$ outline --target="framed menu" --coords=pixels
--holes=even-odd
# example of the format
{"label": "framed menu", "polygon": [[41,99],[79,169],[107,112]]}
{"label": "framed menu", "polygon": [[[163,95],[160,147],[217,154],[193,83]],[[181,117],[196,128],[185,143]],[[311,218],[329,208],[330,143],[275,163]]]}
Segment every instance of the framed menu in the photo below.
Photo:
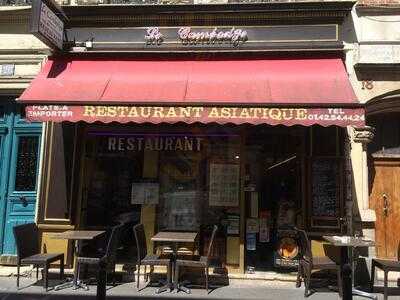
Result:
{"label": "framed menu", "polygon": [[340,158],[326,157],[319,157],[313,159],[311,163],[311,201],[310,205],[311,211],[311,217],[312,227],[320,227],[325,228],[334,227],[338,227],[339,225],[337,221],[340,216],[341,211],[342,193],[341,178],[342,162]]}
{"label": "framed menu", "polygon": [[239,185],[240,165],[238,164],[210,163],[209,184],[209,206],[239,206]]}

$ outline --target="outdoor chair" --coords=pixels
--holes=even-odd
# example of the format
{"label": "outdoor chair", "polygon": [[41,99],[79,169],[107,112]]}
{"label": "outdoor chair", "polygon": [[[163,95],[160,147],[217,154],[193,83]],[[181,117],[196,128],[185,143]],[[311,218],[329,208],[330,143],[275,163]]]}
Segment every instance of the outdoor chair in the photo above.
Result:
{"label": "outdoor chair", "polygon": [[62,279],[64,274],[64,253],[40,253],[39,232],[37,225],[34,223],[25,224],[13,227],[13,231],[15,239],[17,252],[17,288],[19,288],[20,266],[23,265],[33,265],[36,269],[36,279],[38,279],[39,267],[43,267],[43,286],[47,291],[48,285],[48,270],[52,262],[60,261],[60,279]]}
{"label": "outdoor chair", "polygon": [[175,270],[174,275],[175,279],[174,281],[177,289],[179,289],[179,268],[182,267],[186,267],[203,268],[205,271],[205,285],[207,293],[209,292],[209,270],[211,253],[216,234],[218,228],[217,224],[216,226],[215,224],[212,232],[210,241],[208,247],[206,256],[200,256],[198,260],[179,260],[181,259],[176,260],[175,265]]}
{"label": "outdoor chair", "polygon": [[397,256],[397,260],[377,259],[372,259],[371,270],[371,292],[373,292],[374,283],[375,277],[375,268],[379,268],[380,269],[384,272],[384,300],[388,299],[388,273],[392,271],[393,272],[400,272],[400,243],[399,243]]}
{"label": "outdoor chair", "polygon": [[[106,247],[102,252],[101,249],[98,253],[91,257],[81,256],[77,256],[77,263],[80,264],[96,266],[99,272],[98,277],[100,279],[100,273],[102,269],[106,269],[106,273],[111,270],[112,274],[113,282],[114,287],[115,285],[115,266],[117,249],[119,244],[120,234],[121,234],[122,226],[118,225],[113,227],[109,236]],[[105,279],[107,283],[107,274],[105,274],[106,278]]]}
{"label": "outdoor chair", "polygon": [[146,236],[143,224],[138,224],[133,227],[133,229],[137,247],[137,288],[139,291],[139,282],[141,265],[144,265],[145,269],[144,271],[145,281],[147,281],[146,267],[150,265],[150,272],[152,272],[154,266],[167,266],[167,283],[170,284],[171,280],[171,259],[163,259],[158,256],[160,255],[152,254],[148,254]]}
{"label": "outdoor chair", "polygon": [[328,257],[313,257],[311,249],[311,244],[305,231],[296,228],[298,239],[300,243],[301,256],[299,260],[298,271],[296,283],[296,287],[299,288],[301,285],[301,280],[303,279],[305,288],[304,297],[309,297],[312,293],[310,290],[311,284],[311,278],[313,271],[318,270],[329,270],[336,271],[339,291],[339,294],[342,295],[342,282],[341,278],[340,265],[339,265]]}

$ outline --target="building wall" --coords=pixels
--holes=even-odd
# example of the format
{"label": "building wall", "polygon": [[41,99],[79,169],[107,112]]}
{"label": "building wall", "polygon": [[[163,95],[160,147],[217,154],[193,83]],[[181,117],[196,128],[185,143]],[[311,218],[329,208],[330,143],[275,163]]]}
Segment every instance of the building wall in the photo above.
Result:
{"label": "building wall", "polygon": [[[30,34],[28,28],[30,13],[30,7],[0,6],[0,96],[13,109],[6,113],[8,119],[13,120],[11,125],[12,131],[7,132],[2,138],[6,141],[17,138],[14,130],[18,126],[22,126],[28,130],[40,131],[41,125],[39,124],[20,123],[19,125],[14,124],[17,113],[14,99],[19,96],[28,85],[33,78],[37,75],[48,52],[47,47],[37,39]],[[8,196],[1,199],[2,203],[0,206],[2,216],[0,229],[4,234],[4,238],[1,242],[0,249],[8,255],[1,255],[0,259],[0,263],[13,263],[13,257],[10,252],[5,250],[6,240],[9,244],[12,238],[10,228],[15,223],[31,221],[35,209],[35,205],[29,207],[29,218],[25,220],[22,215],[17,217],[18,212],[14,212],[14,208],[9,208],[10,205],[15,205]],[[6,170],[3,157],[2,171],[3,176],[2,180],[3,182],[13,175],[11,174],[13,167],[6,167],[9,173],[5,174]],[[8,216],[9,209],[13,217]],[[2,189],[9,187],[2,185]],[[40,178],[40,167],[38,176]],[[17,151],[13,147],[13,152]],[[5,102],[0,104],[4,106]]]}
{"label": "building wall", "polygon": [[[354,8],[352,13],[356,38],[356,43],[347,46],[350,50],[347,54],[347,64],[351,81],[354,89],[361,103],[368,103],[370,100],[390,92],[400,89],[400,73],[394,70],[394,65],[400,63],[400,11],[394,8],[400,1],[368,0],[363,1],[359,1]],[[373,222],[375,219],[375,213],[369,209],[369,199],[368,182],[364,180],[369,177],[367,175],[368,170],[365,161],[362,169],[359,174],[359,180],[363,181],[362,186],[358,193],[361,197],[358,202],[360,208],[366,211],[361,215],[364,222]],[[366,161],[366,153],[364,148],[353,160],[356,161],[361,159]],[[373,231],[367,229],[365,234],[373,236]]]}
{"label": "building wall", "polygon": [[[394,65],[400,63],[400,19],[399,0],[363,0],[358,2],[352,10],[353,38],[348,40],[346,46],[346,65],[353,88],[360,102],[367,105],[370,100],[400,89],[400,74],[396,69]],[[368,156],[367,143],[351,144],[351,155],[354,174],[354,204],[353,208],[354,216],[354,231],[375,240],[376,236],[376,222],[377,212],[371,209],[370,202],[371,183],[368,174],[375,171],[368,167],[372,159]],[[371,257],[376,257],[375,248],[370,248],[364,255],[368,257],[367,264]],[[354,131],[349,130],[350,136],[354,135]]]}

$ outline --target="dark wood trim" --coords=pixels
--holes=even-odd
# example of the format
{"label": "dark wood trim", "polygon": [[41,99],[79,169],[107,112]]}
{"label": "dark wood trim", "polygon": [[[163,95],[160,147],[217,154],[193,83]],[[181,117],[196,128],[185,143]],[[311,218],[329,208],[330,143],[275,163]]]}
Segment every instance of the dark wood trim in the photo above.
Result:
{"label": "dark wood trim", "polygon": [[400,6],[398,5],[379,5],[378,3],[375,5],[362,5],[358,4],[355,6],[355,10],[358,16],[392,16],[399,15],[400,13]]}
{"label": "dark wood trim", "polygon": [[367,117],[368,116],[369,116],[388,113],[400,112],[400,90],[398,90],[393,92],[393,95],[380,96],[380,97],[372,99],[365,104]]}
{"label": "dark wood trim", "polygon": [[178,12],[196,13],[201,12],[211,12],[215,13],[224,12],[250,12],[252,13],[265,11],[274,12],[287,12],[291,11],[300,12],[302,11],[308,14],[315,12],[319,12],[342,13],[346,14],[350,12],[356,1],[331,1],[327,2],[278,2],[256,3],[242,3],[220,4],[185,5],[180,4],[178,5],[95,5],[97,6],[90,5],[86,6],[82,5],[76,6],[61,6],[66,15],[72,17],[79,15],[93,16],[130,15],[137,13],[142,14],[151,12],[159,14],[162,13],[174,14]]}
{"label": "dark wood trim", "polygon": [[[344,54],[343,47],[342,44],[340,49],[318,49],[312,50],[308,48],[298,49],[293,50],[287,49],[275,49],[269,52],[267,49],[261,50],[237,52],[233,51],[213,52],[214,51],[192,52],[183,51],[185,52],[146,52],[120,51],[94,52],[90,51],[82,52],[71,52],[67,54],[71,59],[100,59],[115,58],[117,54],[120,59],[155,59],[159,60],[166,59],[194,59],[198,60],[205,59],[207,60],[212,59],[276,59],[294,58],[301,59],[312,58],[316,59],[319,58],[323,59],[334,58],[340,58],[344,61]],[[65,59],[67,55],[64,53],[54,53],[51,57],[55,59],[58,58]]]}
{"label": "dark wood trim", "polygon": [[256,24],[262,20],[270,23],[277,20],[281,21],[285,20],[292,23],[295,21],[304,23],[319,19],[324,23],[335,21],[342,24],[343,19],[349,14],[355,2],[349,1],[333,1],[331,2],[277,2],[253,4],[226,4],[204,5],[130,5],[66,6],[61,7],[70,21],[67,27],[102,27],[119,25],[124,27],[129,26],[138,26],[147,22],[158,23],[164,26],[184,21],[190,25],[203,24],[215,20],[232,24],[233,20],[249,23],[254,22]]}
{"label": "dark wood trim", "polygon": [[354,65],[354,69],[358,72],[366,72],[364,71],[373,72],[391,72],[389,73],[397,72],[395,73],[400,72],[400,63],[358,63]]}

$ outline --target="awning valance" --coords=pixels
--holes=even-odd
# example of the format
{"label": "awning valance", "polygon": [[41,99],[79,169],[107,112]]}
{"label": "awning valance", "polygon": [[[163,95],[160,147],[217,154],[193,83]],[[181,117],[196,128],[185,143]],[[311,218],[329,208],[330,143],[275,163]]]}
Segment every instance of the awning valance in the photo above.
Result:
{"label": "awning valance", "polygon": [[364,121],[364,111],[359,106],[348,79],[343,63],[340,59],[288,59],[216,60],[155,60],[62,58],[49,60],[41,72],[21,96],[19,100],[27,105],[27,118],[36,121],[77,121],[82,120],[88,122],[149,122],[154,123],[183,121],[188,123],[201,122],[266,124],[303,125],[320,124],[325,126],[330,125],[362,125]]}

